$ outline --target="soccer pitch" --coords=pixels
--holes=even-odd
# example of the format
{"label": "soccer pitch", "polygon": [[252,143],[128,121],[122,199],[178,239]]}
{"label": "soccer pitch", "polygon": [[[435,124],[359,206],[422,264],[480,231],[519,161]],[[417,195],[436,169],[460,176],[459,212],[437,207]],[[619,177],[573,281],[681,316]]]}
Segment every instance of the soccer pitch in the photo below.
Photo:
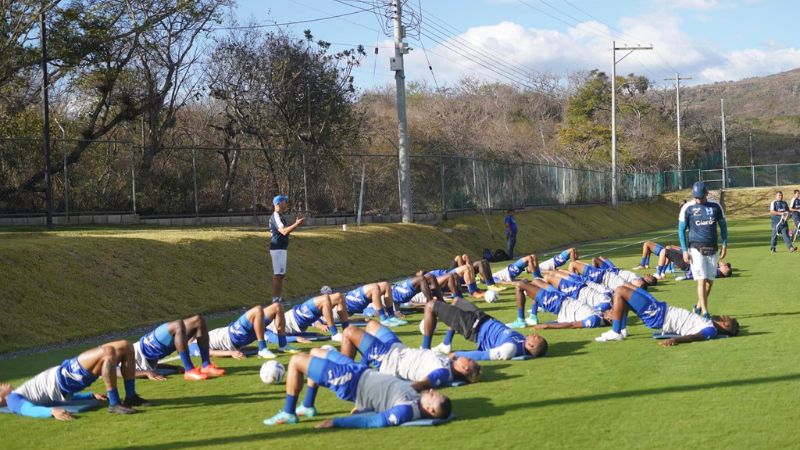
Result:
{"label": "soccer pitch", "polygon": [[[439,427],[368,430],[314,430],[321,420],[348,413],[353,405],[339,400],[330,392],[321,388],[316,402],[320,415],[296,425],[265,427],[261,422],[283,407],[283,385],[263,385],[257,374],[263,360],[216,360],[229,375],[202,382],[188,382],[175,375],[167,382],[138,381],[137,391],[157,404],[133,416],[112,416],[103,409],[80,414],[78,420],[65,423],[0,414],[0,435],[3,448],[186,448],[209,447],[242,448],[373,448],[378,447],[403,448],[776,448],[797,446],[795,427],[800,417],[795,401],[800,393],[800,367],[793,321],[800,317],[800,306],[793,281],[800,257],[781,248],[777,254],[769,253],[769,220],[762,218],[729,221],[730,247],[728,260],[734,265],[734,277],[716,281],[710,299],[710,312],[738,317],[743,330],[738,337],[663,348],[637,320],[631,320],[629,337],[623,342],[594,343],[603,329],[541,331],[551,344],[547,357],[534,360],[486,362],[481,383],[443,390],[452,400],[457,420]],[[582,257],[601,252],[623,269],[639,263],[641,247],[637,242],[653,238],[662,243],[677,243],[677,234],[671,229],[579,246]],[[16,384],[82,350],[77,348],[0,362],[0,380]],[[670,276],[651,291],[658,299],[689,309],[695,301],[695,282],[677,282]],[[496,304],[480,303],[490,314],[508,323],[516,316],[512,289],[507,289]],[[418,328],[419,314],[409,315],[410,324],[396,329],[402,340],[411,347],[422,343]],[[474,345],[456,336],[453,349],[473,349]],[[540,320],[552,320],[553,316],[540,311]],[[222,319],[210,322],[214,328],[228,322]],[[101,380],[93,386],[96,392],[104,391]],[[441,341],[441,327],[434,339],[434,345]],[[278,357],[285,364],[288,356]]]}

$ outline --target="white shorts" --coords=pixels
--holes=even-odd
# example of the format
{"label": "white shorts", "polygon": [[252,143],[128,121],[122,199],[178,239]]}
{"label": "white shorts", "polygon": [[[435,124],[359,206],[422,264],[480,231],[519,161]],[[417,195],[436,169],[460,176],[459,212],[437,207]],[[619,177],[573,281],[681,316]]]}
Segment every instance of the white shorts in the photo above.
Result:
{"label": "white shorts", "polygon": [[637,280],[641,278],[639,275],[634,272],[625,270],[620,270],[618,273],[619,276],[627,282],[630,283]]}
{"label": "white shorts", "polygon": [[540,263],[538,267],[540,271],[544,272],[548,271],[552,271],[556,269],[555,264],[555,258],[552,258]]}
{"label": "white shorts", "polygon": [[511,282],[512,280],[508,268],[505,268],[501,270],[492,274],[493,278],[494,278],[495,282]]}
{"label": "white shorts", "polygon": [[592,316],[595,312],[591,307],[584,303],[571,299],[567,299],[562,302],[561,308],[557,316],[557,323],[568,323],[582,321],[587,318]]}
{"label": "white shorts", "polygon": [[710,256],[703,256],[698,249],[693,248],[689,248],[689,251],[692,275],[695,280],[704,279],[713,280],[716,278],[716,274],[718,262],[718,252]]}
{"label": "white shorts", "polygon": [[415,294],[408,303],[410,305],[425,305],[427,302],[427,298],[426,298],[424,293],[422,292],[418,292],[420,293]]}
{"label": "white shorts", "polygon": [[286,273],[287,257],[287,250],[270,250],[271,260],[272,258],[273,275],[283,275]]}
{"label": "white shorts", "polygon": [[597,290],[590,286],[587,286],[580,290],[578,295],[577,300],[590,306],[594,307],[601,305],[599,304],[611,302],[611,296],[602,291]]}
{"label": "white shorts", "polygon": [[626,280],[617,274],[612,272],[606,272],[603,277],[603,284],[611,290],[613,290],[620,286],[624,285],[626,282]]}
{"label": "white shorts", "polygon": [[133,345],[135,353],[135,358],[136,370],[141,371],[155,371],[157,365],[157,361],[153,364],[151,360],[146,359],[141,351],[140,346],[140,342],[136,341]]}
{"label": "white shorts", "polygon": [[228,331],[228,327],[216,328],[208,332],[209,340],[209,350],[232,351],[238,350],[234,346],[230,338],[230,335]]}
{"label": "white shorts", "polygon": [[[284,313],[285,325],[285,335],[296,335],[305,331],[300,329],[297,323],[292,310],[290,310]],[[274,320],[267,326],[267,330],[271,331],[277,335],[277,328]]]}

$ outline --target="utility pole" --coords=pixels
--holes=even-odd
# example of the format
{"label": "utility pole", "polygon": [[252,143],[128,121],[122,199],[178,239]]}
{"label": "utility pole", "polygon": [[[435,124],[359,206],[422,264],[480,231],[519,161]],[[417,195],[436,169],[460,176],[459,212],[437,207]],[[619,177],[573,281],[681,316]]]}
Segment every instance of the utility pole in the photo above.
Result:
{"label": "utility pole", "polygon": [[691,77],[681,77],[678,72],[674,78],[666,78],[665,81],[676,81],[676,111],[677,133],[677,141],[679,180],[679,189],[683,189],[682,182],[682,156],[681,141],[680,98],[680,80],[691,80]]}
{"label": "utility pole", "polygon": [[754,165],[753,158],[753,150],[752,135],[752,131],[750,131],[749,134],[749,143],[750,161],[752,167]]}
{"label": "utility pole", "polygon": [[392,0],[392,4],[394,24],[395,54],[390,60],[390,70],[395,71],[398,126],[399,137],[398,142],[399,164],[400,202],[403,223],[413,223],[413,214],[411,194],[411,183],[410,162],[408,144],[408,135],[406,111],[405,82],[403,55],[408,53],[409,49],[407,44],[402,41],[405,35],[402,23],[402,0]]}
{"label": "utility pole", "polygon": [[721,99],[721,120],[722,142],[722,187],[724,190],[727,186],[726,174],[727,168],[727,157],[726,134],[725,120],[724,103],[724,99]]}
{"label": "utility pole", "polygon": [[48,81],[47,56],[46,39],[46,19],[44,9],[41,10],[40,17],[40,35],[41,57],[40,61],[42,81],[42,103],[43,125],[43,146],[46,189],[46,209],[47,207],[46,220],[47,228],[53,230],[53,208],[52,187],[50,157],[49,120]]}
{"label": "utility pole", "polygon": [[[634,51],[639,50],[653,50],[652,45],[645,47],[641,46],[631,47],[625,46],[621,47],[617,47],[615,41],[612,41],[612,104],[611,111],[612,147],[611,151],[612,179],[612,206],[616,209],[618,206],[617,179],[616,148],[616,64],[620,62]],[[629,51],[617,61],[616,57],[616,50]]]}

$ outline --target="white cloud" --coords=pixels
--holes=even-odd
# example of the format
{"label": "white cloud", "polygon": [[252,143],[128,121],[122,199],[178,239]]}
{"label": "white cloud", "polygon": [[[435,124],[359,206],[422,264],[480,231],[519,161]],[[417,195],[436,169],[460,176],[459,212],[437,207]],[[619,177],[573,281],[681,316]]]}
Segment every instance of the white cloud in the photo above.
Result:
{"label": "white cloud", "polygon": [[723,81],[736,80],[749,77],[766,75],[793,69],[800,67],[800,49],[794,48],[764,50],[760,49],[747,49],[733,51],[727,54],[723,63],[705,68],[701,72],[702,78],[708,81]]}

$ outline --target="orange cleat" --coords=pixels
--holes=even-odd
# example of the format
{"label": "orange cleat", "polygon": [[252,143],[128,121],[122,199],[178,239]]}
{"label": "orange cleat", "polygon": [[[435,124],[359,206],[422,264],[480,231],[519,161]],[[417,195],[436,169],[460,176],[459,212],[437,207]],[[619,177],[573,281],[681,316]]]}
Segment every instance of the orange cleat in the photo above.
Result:
{"label": "orange cleat", "polygon": [[485,296],[485,292],[479,290],[469,295],[473,298],[482,298]]}
{"label": "orange cleat", "polygon": [[184,373],[184,380],[195,381],[205,380],[209,377],[207,374],[203,373],[199,367],[194,367],[194,368]]}
{"label": "orange cleat", "polygon": [[215,364],[212,363],[207,366],[200,369],[202,373],[210,377],[217,377],[225,375],[225,370],[217,367]]}

